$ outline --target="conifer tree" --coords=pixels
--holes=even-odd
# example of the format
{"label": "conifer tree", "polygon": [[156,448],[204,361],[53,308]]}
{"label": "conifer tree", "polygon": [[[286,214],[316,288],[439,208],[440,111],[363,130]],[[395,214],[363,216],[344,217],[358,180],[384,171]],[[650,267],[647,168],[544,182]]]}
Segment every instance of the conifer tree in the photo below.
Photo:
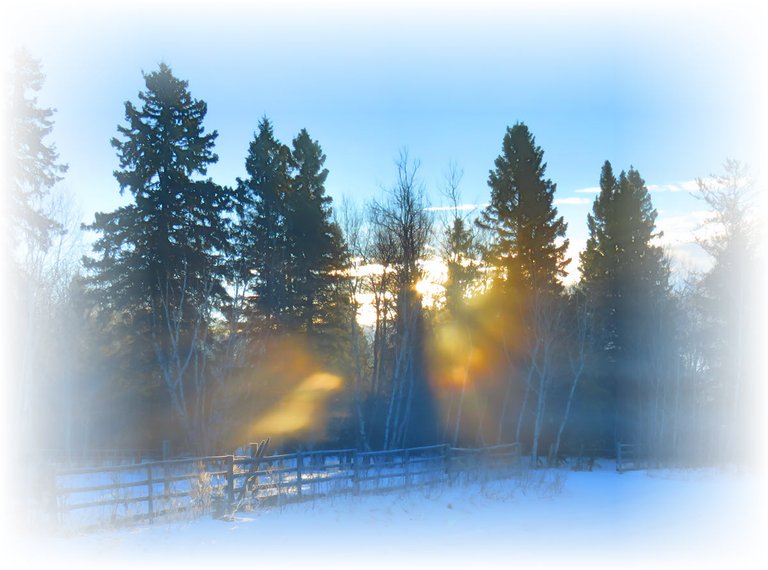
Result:
{"label": "conifer tree", "polygon": [[226,296],[221,280],[223,270],[216,255],[226,247],[227,237],[225,213],[231,206],[231,194],[208,179],[201,179],[209,165],[218,161],[213,149],[217,132],[205,133],[203,123],[207,110],[206,103],[191,96],[187,82],[176,78],[168,66],[162,63],[158,70],[144,75],[145,90],[139,93],[141,107],[125,102],[125,126],[118,126],[119,136],[111,141],[118,154],[120,168],[114,173],[122,192],[128,191],[132,202],[112,212],[96,214],[94,223],[87,228],[100,234],[93,247],[96,256],[83,260],[91,273],[90,288],[111,321],[122,320],[127,326],[126,335],[138,351],[152,350],[157,367],[155,377],[160,377],[187,438],[196,445],[204,445],[206,419],[204,398],[207,369],[207,341],[212,311],[220,300]]}
{"label": "conifer tree", "polygon": [[479,273],[478,258],[480,253],[480,249],[475,230],[466,217],[461,215],[459,207],[460,195],[459,186],[463,173],[452,162],[446,175],[446,187],[444,193],[451,203],[452,209],[452,214],[444,230],[444,241],[442,247],[442,257],[447,269],[447,276],[445,284],[445,303],[449,314],[453,319],[458,315],[468,293],[471,289]]}
{"label": "conifer tree", "polygon": [[603,281],[607,273],[607,263],[611,252],[606,253],[603,249],[607,246],[610,237],[607,233],[606,222],[606,217],[617,189],[618,184],[609,161],[606,161],[602,167],[600,179],[600,191],[593,205],[593,212],[587,217],[589,236],[586,247],[580,258],[580,270],[583,279],[595,285]]}
{"label": "conifer tree", "polygon": [[488,183],[491,188],[491,199],[479,222],[480,226],[492,231],[495,238],[489,250],[489,261],[499,271],[502,282],[532,291],[557,291],[561,289],[558,278],[565,276],[565,268],[568,262],[563,258],[568,245],[567,239],[557,244],[558,238],[564,238],[567,226],[553,205],[553,197],[557,186],[545,177],[546,165],[543,161],[543,150],[535,144],[535,140],[526,125],[519,123],[508,129],[503,140],[502,153],[495,161],[495,169],[491,171]]}
{"label": "conifer tree", "polygon": [[237,248],[243,260],[242,268],[253,276],[251,285],[257,298],[250,316],[253,324],[264,318],[268,329],[286,332],[309,332],[330,324],[340,294],[338,284],[345,262],[344,246],[340,230],[332,219],[331,200],[325,193],[325,181],[329,172],[324,167],[325,157],[319,144],[304,129],[296,136],[290,149],[275,138],[271,122],[265,118],[259,122],[259,130],[250,146],[245,166],[250,178],[238,181],[238,200],[239,222],[237,230]]}
{"label": "conifer tree", "polygon": [[595,322],[602,335],[596,335],[592,364],[593,370],[602,380],[604,393],[610,395],[607,404],[608,418],[602,427],[604,436],[615,442],[647,443],[647,413],[652,399],[650,371],[654,358],[654,332],[659,330],[658,321],[664,314],[669,292],[669,267],[660,247],[651,243],[659,235],[655,231],[656,212],[652,205],[650,195],[638,171],[632,168],[615,178],[610,163],[606,162],[601,170],[601,192],[596,198],[588,222],[590,234],[586,249],[581,256],[582,285],[586,293],[595,300]]}
{"label": "conifer tree", "polygon": [[47,396],[46,377],[58,372],[58,366],[45,368],[53,353],[55,314],[63,307],[69,272],[63,257],[56,248],[55,240],[64,243],[66,231],[60,211],[50,206],[60,201],[52,199],[51,191],[67,170],[67,166],[60,163],[56,148],[49,138],[52,132],[54,109],[42,107],[37,100],[45,79],[40,62],[23,49],[14,54],[13,67],[5,93],[4,107],[7,128],[2,163],[6,177],[2,194],[3,213],[7,216],[0,238],[0,259],[3,284],[8,284],[7,294],[3,296],[6,331],[3,355],[0,360],[10,366],[0,373],[7,382],[9,406],[5,417],[19,432],[21,441],[6,441],[11,447],[40,444],[36,437],[46,435],[40,428],[45,410],[40,406]]}
{"label": "conifer tree", "polygon": [[340,309],[341,292],[339,286],[345,264],[345,253],[340,227],[332,220],[331,199],[325,192],[325,181],[329,172],[324,167],[325,157],[318,142],[313,140],[303,128],[293,141],[292,162],[294,169],[291,191],[286,199],[288,212],[286,222],[287,240],[289,244],[292,308],[299,329],[309,332],[340,324],[343,314]]}
{"label": "conifer tree", "polygon": [[553,205],[556,184],[545,178],[546,165],[543,161],[543,152],[526,126],[520,122],[506,131],[501,154],[495,161],[495,169],[490,172],[491,201],[477,223],[492,234],[492,242],[487,250],[487,261],[496,270],[495,294],[499,295],[501,342],[500,350],[507,360],[501,406],[498,416],[497,440],[500,444],[508,435],[509,408],[514,391],[521,392],[515,439],[519,443],[531,404],[534,412],[531,440],[532,461],[536,463],[542,430],[547,397],[554,374],[554,362],[562,312],[560,295],[562,291],[561,278],[569,261],[564,256],[569,243],[565,238],[566,224]]}
{"label": "conifer tree", "polygon": [[466,295],[478,275],[477,255],[478,245],[471,225],[463,218],[455,215],[445,233],[444,260],[447,270],[447,277],[445,285],[445,300],[448,311],[454,316],[460,311]]}
{"label": "conifer tree", "polygon": [[249,286],[255,293],[254,306],[249,309],[249,318],[252,327],[263,320],[263,329],[275,330],[284,325],[288,292],[288,266],[290,254],[286,229],[287,199],[291,189],[291,157],[289,149],[275,138],[272,123],[265,117],[259,122],[258,130],[249,146],[246,162],[247,179],[237,179],[237,194],[239,222],[237,229],[237,249],[243,271],[254,276]]}
{"label": "conifer tree", "polygon": [[41,90],[44,80],[40,62],[23,49],[15,54],[14,67],[8,94],[9,143],[7,147],[9,172],[8,211],[11,223],[6,227],[11,233],[8,246],[15,248],[20,245],[47,247],[50,242],[51,233],[60,227],[42,208],[42,200],[67,170],[67,166],[58,162],[59,157],[54,144],[46,141],[52,130],[54,109],[39,107],[37,93]]}

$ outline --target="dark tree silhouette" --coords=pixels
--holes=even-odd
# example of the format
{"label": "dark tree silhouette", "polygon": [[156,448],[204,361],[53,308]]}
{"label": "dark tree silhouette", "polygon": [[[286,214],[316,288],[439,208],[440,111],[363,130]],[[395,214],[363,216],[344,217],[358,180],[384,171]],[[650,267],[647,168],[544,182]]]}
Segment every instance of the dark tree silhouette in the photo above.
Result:
{"label": "dark tree silhouette", "polygon": [[216,132],[205,134],[203,124],[207,109],[205,102],[192,98],[186,82],[176,78],[168,66],[162,63],[158,70],[144,75],[145,89],[139,95],[141,107],[125,102],[125,126],[118,126],[120,137],[112,140],[120,162],[120,169],[114,172],[122,193],[127,190],[132,198],[131,203],[109,213],[97,213],[89,229],[101,234],[94,244],[95,257],[85,258],[85,266],[91,273],[89,284],[100,305],[111,317],[127,323],[126,334],[139,346],[148,343],[155,357],[156,369],[190,445],[208,447],[206,388],[209,378],[207,343],[212,311],[226,295],[222,282],[223,271],[217,253],[227,248],[226,213],[231,207],[230,192],[207,179],[198,179],[217,158],[213,151]]}

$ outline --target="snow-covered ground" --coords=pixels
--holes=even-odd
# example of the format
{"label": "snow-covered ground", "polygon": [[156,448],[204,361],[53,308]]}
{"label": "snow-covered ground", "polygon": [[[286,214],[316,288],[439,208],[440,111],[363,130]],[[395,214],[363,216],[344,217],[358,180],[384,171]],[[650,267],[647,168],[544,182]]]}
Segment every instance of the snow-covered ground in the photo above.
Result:
{"label": "snow-covered ground", "polygon": [[757,475],[729,469],[635,471],[617,475],[612,462],[605,462],[592,472],[539,471],[501,481],[459,483],[390,494],[338,497],[241,514],[232,522],[204,518],[93,533],[61,536],[40,528],[36,534],[17,538],[6,530],[5,538],[14,540],[6,554],[16,567],[59,567],[224,568],[234,563],[243,568],[465,568],[469,569],[553,567],[618,568],[768,568],[765,486]]}

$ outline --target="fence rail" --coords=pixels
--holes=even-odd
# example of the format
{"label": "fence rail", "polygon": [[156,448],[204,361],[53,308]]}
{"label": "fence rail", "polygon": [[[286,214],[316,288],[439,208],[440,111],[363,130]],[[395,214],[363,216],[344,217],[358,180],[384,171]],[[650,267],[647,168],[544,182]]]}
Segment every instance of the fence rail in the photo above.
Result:
{"label": "fence rail", "polygon": [[329,450],[252,457],[233,455],[170,460],[109,467],[59,470],[53,473],[52,491],[57,519],[68,526],[96,526],[150,521],[175,513],[212,513],[216,516],[228,516],[239,510],[267,504],[281,504],[337,494],[357,494],[406,488],[449,480],[459,474],[479,470],[496,470],[514,467],[520,463],[520,445],[511,444],[480,448],[452,448],[448,444],[395,450],[364,452],[353,449]]}
{"label": "fence rail", "polygon": [[641,446],[635,444],[621,443],[616,444],[616,470],[620,473],[630,470],[635,470],[648,467],[650,463],[647,455]]}

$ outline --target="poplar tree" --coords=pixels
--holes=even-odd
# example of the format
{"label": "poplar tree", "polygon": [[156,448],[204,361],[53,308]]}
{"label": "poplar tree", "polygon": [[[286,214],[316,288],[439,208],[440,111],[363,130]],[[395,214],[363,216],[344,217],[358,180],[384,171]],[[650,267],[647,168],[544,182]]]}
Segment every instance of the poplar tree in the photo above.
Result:
{"label": "poplar tree", "polygon": [[724,172],[698,181],[696,197],[704,201],[710,211],[706,226],[709,232],[698,242],[713,259],[713,267],[699,278],[696,289],[695,315],[699,323],[697,338],[702,347],[702,356],[705,363],[701,393],[709,424],[714,430],[707,433],[703,454],[722,460],[748,460],[754,453],[749,444],[750,435],[758,429],[756,422],[760,415],[759,405],[763,379],[760,374],[765,331],[760,312],[766,286],[764,264],[759,237],[761,218],[757,206],[755,182],[744,163],[730,159],[724,163]]}

